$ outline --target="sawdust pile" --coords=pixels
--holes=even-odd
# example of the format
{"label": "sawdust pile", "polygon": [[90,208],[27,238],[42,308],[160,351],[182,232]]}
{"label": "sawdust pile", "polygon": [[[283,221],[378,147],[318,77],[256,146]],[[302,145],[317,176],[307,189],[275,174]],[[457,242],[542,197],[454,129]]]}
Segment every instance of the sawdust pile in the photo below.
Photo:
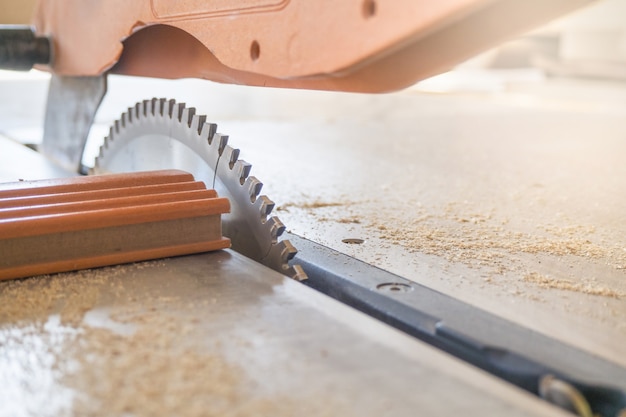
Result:
{"label": "sawdust pile", "polygon": [[46,321],[53,311],[59,311],[63,322],[70,324],[78,324],[82,320],[82,316],[88,309],[92,308],[98,297],[99,289],[106,281],[105,277],[108,273],[112,278],[119,273],[123,267],[117,267],[100,270],[85,271],[86,279],[77,279],[71,274],[59,274],[55,276],[44,276],[33,279],[15,280],[0,282],[0,323],[23,322],[28,323]]}
{"label": "sawdust pile", "polygon": [[566,291],[583,292],[587,294],[616,298],[626,298],[626,293],[601,286],[594,282],[588,283],[579,283],[569,280],[553,278],[533,272],[524,276],[524,281],[535,284],[543,288],[564,290]]}
{"label": "sawdust pile", "polygon": [[500,273],[515,269],[518,264],[517,259],[511,254],[544,254],[559,257],[570,255],[584,258],[607,260],[615,269],[621,269],[626,263],[626,253],[618,248],[612,248],[592,242],[585,236],[580,236],[574,233],[554,233],[550,236],[545,236],[540,233],[517,232],[506,229],[503,225],[489,223],[489,216],[455,217],[428,215],[411,222],[401,222],[399,227],[395,221],[393,226],[373,223],[371,226],[383,231],[379,236],[384,240],[407,247],[410,251],[439,256],[451,262],[460,262],[473,267],[489,267]]}
{"label": "sawdust pile", "polygon": [[[159,261],[5,282],[0,282],[0,380],[4,388],[0,393],[0,415],[122,415],[143,416],[166,415],[197,416],[230,416],[293,415],[297,408],[289,398],[262,398],[247,394],[246,388],[251,384],[244,370],[225,359],[218,346],[198,346],[185,341],[187,336],[199,330],[199,320],[190,318],[183,312],[207,308],[207,301],[188,302],[171,297],[144,295],[139,303],[133,293],[126,290],[124,280],[117,278],[147,267],[159,267]],[[98,306],[104,298],[117,300],[110,314],[111,326],[92,326],[86,313]]]}
{"label": "sawdust pile", "polygon": [[[497,275],[512,273],[517,274],[521,281],[543,288],[573,291],[586,294],[616,298],[626,298],[626,293],[615,289],[594,286],[588,282],[592,277],[577,277],[571,281],[562,277],[548,278],[552,284],[532,278],[541,275],[538,271],[533,271],[528,256],[539,259],[546,256],[555,259],[567,259],[566,263],[578,259],[605,265],[614,271],[626,271],[626,248],[614,243],[609,243],[596,234],[593,227],[582,225],[557,226],[552,224],[537,224],[525,230],[517,230],[509,225],[509,219],[496,216],[495,210],[477,207],[467,202],[452,202],[439,207],[426,207],[418,202],[398,202],[382,199],[382,201],[363,200],[359,201],[311,201],[286,204],[287,212],[280,215],[285,223],[297,222],[298,217],[307,216],[319,223],[328,223],[356,225],[357,228],[348,229],[377,242],[382,247],[378,258],[365,260],[375,263],[385,257],[384,251],[398,246],[409,253],[437,256],[450,263],[458,263]],[[294,230],[306,236],[309,230]]]}
{"label": "sawdust pile", "polygon": [[294,203],[287,203],[280,205],[282,206],[277,207],[277,211],[288,211],[290,207],[293,207],[303,209],[316,209],[330,207],[338,207],[344,205],[344,203],[335,202],[331,202],[313,201],[314,202]]}

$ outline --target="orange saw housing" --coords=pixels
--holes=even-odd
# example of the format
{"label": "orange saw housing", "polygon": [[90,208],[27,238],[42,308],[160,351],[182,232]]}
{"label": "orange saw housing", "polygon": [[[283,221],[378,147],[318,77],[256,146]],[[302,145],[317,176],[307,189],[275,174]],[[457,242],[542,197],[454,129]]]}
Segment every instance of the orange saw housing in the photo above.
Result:
{"label": "orange saw housing", "polygon": [[220,82],[249,85],[362,92],[385,92],[403,88],[425,78],[447,70],[456,64],[497,43],[584,4],[590,0],[238,0],[109,0],[105,1],[61,0],[52,1],[40,0],[33,20],[38,35],[52,37],[55,59],[47,69],[61,75],[74,76],[94,76],[106,72],[164,78],[202,78]]}

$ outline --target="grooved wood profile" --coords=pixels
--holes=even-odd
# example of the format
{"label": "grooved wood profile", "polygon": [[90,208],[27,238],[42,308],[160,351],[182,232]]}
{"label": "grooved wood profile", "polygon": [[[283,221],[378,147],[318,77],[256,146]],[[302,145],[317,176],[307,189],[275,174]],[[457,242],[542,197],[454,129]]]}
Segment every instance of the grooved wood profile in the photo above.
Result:
{"label": "grooved wood profile", "polygon": [[228,213],[231,208],[227,199],[218,197],[214,190],[207,189],[203,182],[195,181],[191,174],[177,170],[156,171],[33,181],[23,181],[0,184],[0,279],[9,279],[172,256],[223,249],[230,246],[230,240],[221,236],[221,214]]}

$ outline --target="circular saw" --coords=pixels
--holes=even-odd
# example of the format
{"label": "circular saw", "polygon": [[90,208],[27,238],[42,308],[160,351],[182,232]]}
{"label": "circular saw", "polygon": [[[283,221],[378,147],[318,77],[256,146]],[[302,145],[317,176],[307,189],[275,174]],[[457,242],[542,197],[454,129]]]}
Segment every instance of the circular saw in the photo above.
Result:
{"label": "circular saw", "polygon": [[97,174],[136,171],[148,171],[169,168],[182,169],[193,174],[196,180],[204,181],[207,186],[216,190],[220,196],[229,198],[231,205],[231,212],[222,216],[222,233],[230,239],[234,250],[283,274],[298,280],[306,279],[304,271],[297,265],[290,265],[289,261],[298,253],[289,240],[279,240],[286,227],[277,217],[271,215],[275,203],[264,195],[260,195],[263,183],[250,174],[252,165],[239,158],[239,150],[228,145],[228,136],[218,133],[216,124],[206,122],[206,116],[195,115],[195,109],[172,100],[154,98],[138,103],[129,109],[113,125],[101,148],[91,173]]}

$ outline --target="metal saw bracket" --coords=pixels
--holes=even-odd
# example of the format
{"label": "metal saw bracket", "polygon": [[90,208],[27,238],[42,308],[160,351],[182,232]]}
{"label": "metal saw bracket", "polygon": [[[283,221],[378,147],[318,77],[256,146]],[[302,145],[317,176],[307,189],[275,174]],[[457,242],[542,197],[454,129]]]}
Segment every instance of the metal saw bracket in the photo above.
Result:
{"label": "metal saw bracket", "polygon": [[50,81],[46,109],[42,147],[42,152],[49,158],[68,171],[86,173],[81,163],[85,145],[96,114],[102,100],[107,90],[106,74],[82,77],[66,76],[53,74]]}

